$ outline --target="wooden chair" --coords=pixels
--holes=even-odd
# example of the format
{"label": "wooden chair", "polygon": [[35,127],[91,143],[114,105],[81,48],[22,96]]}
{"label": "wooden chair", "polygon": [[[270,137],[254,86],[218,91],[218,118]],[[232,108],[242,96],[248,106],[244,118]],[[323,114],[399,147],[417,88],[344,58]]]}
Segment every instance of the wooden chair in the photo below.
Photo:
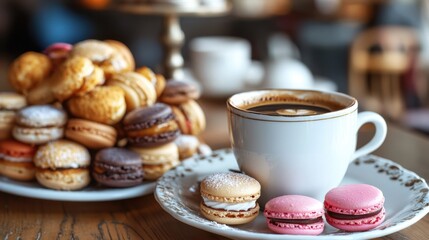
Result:
{"label": "wooden chair", "polygon": [[350,54],[349,73],[349,93],[358,99],[360,105],[363,109],[378,112],[388,118],[397,119],[401,117],[405,110],[405,105],[404,90],[412,79],[409,79],[416,59],[418,46],[418,37],[417,33],[414,29],[406,27],[389,26],[387,27],[379,27],[367,30],[359,34],[353,43]]}

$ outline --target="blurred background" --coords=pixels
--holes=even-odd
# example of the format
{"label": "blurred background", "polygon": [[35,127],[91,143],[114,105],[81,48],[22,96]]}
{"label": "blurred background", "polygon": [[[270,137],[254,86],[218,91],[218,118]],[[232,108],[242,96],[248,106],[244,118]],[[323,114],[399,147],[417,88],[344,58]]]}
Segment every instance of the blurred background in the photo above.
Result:
{"label": "blurred background", "polygon": [[[234,91],[242,91],[251,88],[308,88],[348,93],[358,98],[362,110],[378,111],[388,119],[425,133],[429,134],[429,45],[429,1],[421,0],[222,0],[200,0],[208,7],[225,7],[225,13],[215,15],[205,14],[196,9],[193,14],[177,14],[185,39],[180,49],[184,61],[185,77],[200,83],[204,80],[193,75],[193,58],[192,41],[207,36],[227,36],[246,40],[250,45],[250,56],[253,68],[246,72],[252,83]],[[75,43],[87,39],[114,39],[125,43],[131,50],[138,66],[147,66],[158,72],[162,71],[162,64],[166,50],[161,41],[165,15],[159,13],[123,11],[122,5],[135,6],[162,3],[179,7],[187,5],[195,0],[1,0],[0,5],[0,90],[11,89],[7,80],[7,68],[11,61],[26,51],[41,51],[51,44],[57,42]],[[225,85],[225,92],[205,95],[211,99],[224,99],[231,93]]]}

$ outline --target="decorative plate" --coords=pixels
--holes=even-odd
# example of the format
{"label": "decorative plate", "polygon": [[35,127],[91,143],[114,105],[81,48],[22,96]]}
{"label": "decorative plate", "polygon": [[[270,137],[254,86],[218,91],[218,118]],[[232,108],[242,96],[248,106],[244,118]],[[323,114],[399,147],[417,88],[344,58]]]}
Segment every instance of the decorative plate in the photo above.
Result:
{"label": "decorative plate", "polygon": [[373,230],[362,232],[345,232],[334,228],[327,224],[323,233],[317,236],[291,235],[281,235],[270,232],[266,225],[262,212],[252,223],[236,226],[229,226],[205,219],[199,212],[199,203],[201,199],[199,192],[199,182],[206,176],[212,173],[239,170],[231,149],[216,150],[211,156],[190,158],[174,169],[168,172],[158,181],[155,191],[155,197],[164,210],[180,221],[200,229],[234,239],[271,239],[275,240],[288,239],[315,239],[319,240],[352,239],[366,239],[384,236],[401,230],[415,223],[429,212],[429,188],[424,179],[412,172],[389,160],[372,155],[365,156],[352,162],[341,184],[364,183],[373,185],[382,190],[385,197],[386,218],[382,224]]}

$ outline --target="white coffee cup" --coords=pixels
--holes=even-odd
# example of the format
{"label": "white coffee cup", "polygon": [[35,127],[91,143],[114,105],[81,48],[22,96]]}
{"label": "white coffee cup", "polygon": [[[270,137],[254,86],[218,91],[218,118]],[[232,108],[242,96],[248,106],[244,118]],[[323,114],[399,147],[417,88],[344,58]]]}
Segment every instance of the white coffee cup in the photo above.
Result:
{"label": "white coffee cup", "polygon": [[[260,202],[262,207],[271,198],[287,194],[300,194],[322,200],[327,191],[339,185],[351,161],[376,149],[383,143],[387,132],[386,122],[381,116],[373,112],[363,112],[358,114],[358,101],[352,97],[341,93],[304,90],[284,90],[262,90],[239,93],[229,98],[227,102],[230,136],[233,150],[239,166],[242,171],[258,180],[262,187]],[[259,111],[252,111],[252,107],[264,105],[271,103],[282,104],[308,105],[325,108],[329,112],[312,115],[291,115],[296,110],[279,110],[280,115]],[[376,131],[372,140],[356,151],[357,133],[358,129],[365,123],[374,123]],[[289,109],[297,106],[282,106]]]}
{"label": "white coffee cup", "polygon": [[203,89],[203,94],[207,96],[224,96],[243,91],[246,84],[246,75],[251,65],[251,47],[249,42],[244,39],[235,37],[219,36],[211,36],[207,37],[202,37],[194,38],[190,43],[190,55],[192,75],[200,82]]}

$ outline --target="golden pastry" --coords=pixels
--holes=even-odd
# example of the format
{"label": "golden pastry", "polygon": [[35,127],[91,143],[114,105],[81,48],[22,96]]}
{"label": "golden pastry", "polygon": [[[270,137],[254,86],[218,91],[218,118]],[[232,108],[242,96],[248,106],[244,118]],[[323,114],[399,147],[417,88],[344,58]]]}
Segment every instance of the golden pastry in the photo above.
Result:
{"label": "golden pastry", "polygon": [[13,61],[9,69],[9,80],[11,84],[18,92],[26,94],[28,90],[32,88],[39,83],[45,79],[52,73],[53,67],[51,60],[45,55],[40,53],[32,52],[26,52]]}
{"label": "golden pastry", "polygon": [[53,81],[52,90],[54,97],[60,101],[66,100],[75,95],[82,95],[92,90],[98,85],[102,85],[104,82],[104,75],[102,70],[98,67],[93,64],[88,58],[78,56],[74,56],[67,59],[57,70],[52,77]]}
{"label": "golden pastry", "polygon": [[124,93],[122,89],[116,86],[100,86],[82,96],[76,96],[71,98],[67,103],[68,108],[70,112],[73,116],[82,118],[93,121],[110,125],[113,125],[117,123],[122,119],[125,114],[126,110],[126,105],[125,100]]}

